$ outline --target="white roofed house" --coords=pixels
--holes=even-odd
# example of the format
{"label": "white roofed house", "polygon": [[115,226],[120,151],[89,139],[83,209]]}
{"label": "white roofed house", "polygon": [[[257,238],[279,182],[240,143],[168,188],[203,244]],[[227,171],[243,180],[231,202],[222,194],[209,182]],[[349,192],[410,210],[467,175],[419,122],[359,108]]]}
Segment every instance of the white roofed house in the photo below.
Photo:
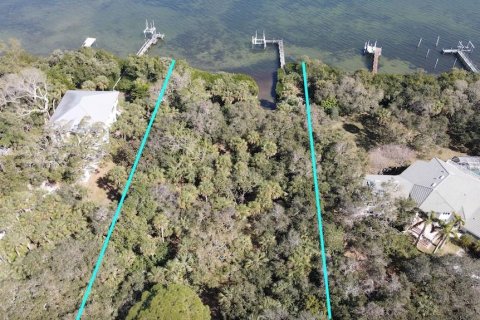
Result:
{"label": "white roofed house", "polygon": [[50,124],[54,130],[62,139],[66,137],[72,137],[76,138],[77,142],[83,149],[87,149],[92,151],[88,158],[85,170],[84,178],[88,179],[90,173],[96,166],[102,155],[100,151],[100,146],[108,142],[108,131],[112,124],[117,120],[118,113],[118,105],[119,91],[98,91],[68,90],[64,96],[50,119]]}
{"label": "white roofed house", "polygon": [[115,91],[96,91],[68,90],[49,121],[55,126],[61,126],[68,130],[73,132],[77,130],[82,120],[88,120],[91,124],[100,123],[107,129],[115,122],[118,114],[118,102],[119,92]]}
{"label": "white roofed house", "polygon": [[[463,230],[479,238],[480,238],[480,176],[469,170],[464,166],[458,164],[458,161],[445,161],[435,158],[430,161],[417,161],[408,168],[401,174],[396,176],[380,175],[367,175],[365,179],[367,185],[371,186],[375,190],[381,190],[383,181],[391,181],[397,185],[399,192],[394,196],[405,198],[409,197],[416,203],[418,208],[426,213],[434,212],[435,218],[448,222],[457,214],[462,218],[464,222]],[[428,239],[432,242],[435,239]]]}

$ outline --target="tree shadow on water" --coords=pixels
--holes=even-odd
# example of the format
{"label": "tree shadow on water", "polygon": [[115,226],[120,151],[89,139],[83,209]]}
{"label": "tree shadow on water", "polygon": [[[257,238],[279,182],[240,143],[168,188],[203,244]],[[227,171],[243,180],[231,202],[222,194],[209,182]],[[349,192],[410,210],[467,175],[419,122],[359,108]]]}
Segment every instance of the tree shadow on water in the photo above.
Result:
{"label": "tree shadow on water", "polygon": [[262,108],[269,110],[275,110],[276,108],[276,104],[274,100],[275,98],[276,100],[276,88],[278,77],[277,71],[271,73],[271,84],[269,90],[269,96],[271,97],[260,97],[260,104]]}
{"label": "tree shadow on water", "polygon": [[262,108],[269,110],[275,110],[276,108],[276,103],[272,101],[270,101],[266,99],[260,99],[260,104]]}

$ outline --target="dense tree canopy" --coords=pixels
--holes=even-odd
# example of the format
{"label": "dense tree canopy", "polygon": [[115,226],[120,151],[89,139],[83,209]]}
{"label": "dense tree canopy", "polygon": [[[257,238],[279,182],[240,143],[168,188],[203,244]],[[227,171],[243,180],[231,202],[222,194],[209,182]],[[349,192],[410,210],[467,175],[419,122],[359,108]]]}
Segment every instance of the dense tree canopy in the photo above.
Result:
{"label": "dense tree canopy", "polygon": [[[160,318],[169,310],[180,318],[188,312],[200,319],[248,319],[326,319],[326,314],[301,79],[299,64],[291,64],[279,73],[277,110],[260,109],[256,85],[249,76],[204,73],[180,61],[177,65],[85,311],[86,316],[93,319]],[[58,51],[46,58],[33,58],[16,47],[0,55],[0,302],[0,314],[11,319],[71,318],[75,314],[137,150],[169,63],[167,59],[146,56],[121,59],[108,53],[90,49],[71,52]],[[419,252],[403,231],[416,212],[411,203],[371,194],[361,184],[373,154],[396,167],[435,151],[439,146],[479,155],[478,107],[480,103],[480,77],[457,70],[436,77],[422,73],[374,76],[364,71],[348,74],[315,61],[308,61],[314,127],[324,211],[326,242],[334,319],[479,319],[480,262],[468,256],[429,256]],[[97,181],[102,190],[77,182],[85,165],[92,158],[91,141],[101,133],[97,130],[62,141],[47,122],[66,89],[110,90],[122,74],[116,89],[122,91],[121,115],[110,131],[110,143],[101,147],[108,172]],[[27,80],[38,88],[18,98],[12,84],[24,89]],[[108,193],[109,200],[99,201],[94,193]],[[56,186],[56,190],[47,189],[46,184]]]}
{"label": "dense tree canopy", "polygon": [[193,290],[186,286],[178,284],[173,284],[165,288],[158,285],[148,292],[143,293],[141,300],[131,308],[126,318],[128,320],[154,319],[163,320],[181,320],[185,319],[200,320],[211,320],[209,308],[203,305],[200,299]]}

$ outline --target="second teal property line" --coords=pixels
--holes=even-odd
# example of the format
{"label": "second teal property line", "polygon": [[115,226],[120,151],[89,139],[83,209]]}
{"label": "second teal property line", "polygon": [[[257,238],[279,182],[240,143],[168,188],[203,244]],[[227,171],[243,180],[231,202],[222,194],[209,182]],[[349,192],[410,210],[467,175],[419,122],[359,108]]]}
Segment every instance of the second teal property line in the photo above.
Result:
{"label": "second teal property line", "polygon": [[167,87],[169,80],[174,68],[176,61],[172,60],[167,74],[160,92],[154,109],[144,135],[140,146],[137,152],[135,160],[124,188],[118,205],[109,228],[108,232],[103,244],[99,255],[90,279],[86,289],[80,306],[76,316],[76,320],[80,320],[92,289],[94,283],[102,262],[111,237],[121,212],[123,205],[131,184],[137,168],[137,166],[140,160],[154,122]]}
{"label": "second teal property line", "polygon": [[328,272],[326,258],[326,252],[325,248],[323,228],[321,206],[321,202],[318,181],[315,150],[311,117],[311,110],[309,100],[307,76],[306,63],[302,62],[303,79],[304,85],[306,109],[308,130],[309,140],[310,144],[311,158],[313,174],[315,197],[317,216],[318,227],[322,262],[324,282],[325,288],[327,312],[328,314],[328,319],[332,319],[328,277]]}

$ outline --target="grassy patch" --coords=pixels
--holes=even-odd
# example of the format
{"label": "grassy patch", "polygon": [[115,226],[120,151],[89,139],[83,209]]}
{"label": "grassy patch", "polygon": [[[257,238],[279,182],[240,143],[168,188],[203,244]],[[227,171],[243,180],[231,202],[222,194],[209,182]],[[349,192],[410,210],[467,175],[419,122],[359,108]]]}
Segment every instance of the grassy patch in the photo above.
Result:
{"label": "grassy patch", "polygon": [[451,242],[447,242],[438,252],[438,255],[442,256],[447,255],[456,255],[459,253],[457,252],[463,251],[463,249],[455,244]]}
{"label": "grassy patch", "polygon": [[251,76],[244,74],[233,74],[221,72],[222,73],[212,73],[205,71],[192,68],[191,71],[192,75],[192,79],[200,79],[204,80],[207,85],[213,85],[216,80],[221,79],[226,79],[227,76],[231,75],[233,81],[238,82],[245,82],[248,84],[250,91],[254,94],[258,96],[259,88],[255,80]]}
{"label": "grassy patch", "polygon": [[88,191],[87,199],[95,203],[108,205],[111,202],[108,197],[107,191],[99,186],[98,181],[108,173],[108,171],[114,167],[114,163],[110,161],[101,164],[96,172],[92,173],[87,182],[83,183],[85,187]]}

